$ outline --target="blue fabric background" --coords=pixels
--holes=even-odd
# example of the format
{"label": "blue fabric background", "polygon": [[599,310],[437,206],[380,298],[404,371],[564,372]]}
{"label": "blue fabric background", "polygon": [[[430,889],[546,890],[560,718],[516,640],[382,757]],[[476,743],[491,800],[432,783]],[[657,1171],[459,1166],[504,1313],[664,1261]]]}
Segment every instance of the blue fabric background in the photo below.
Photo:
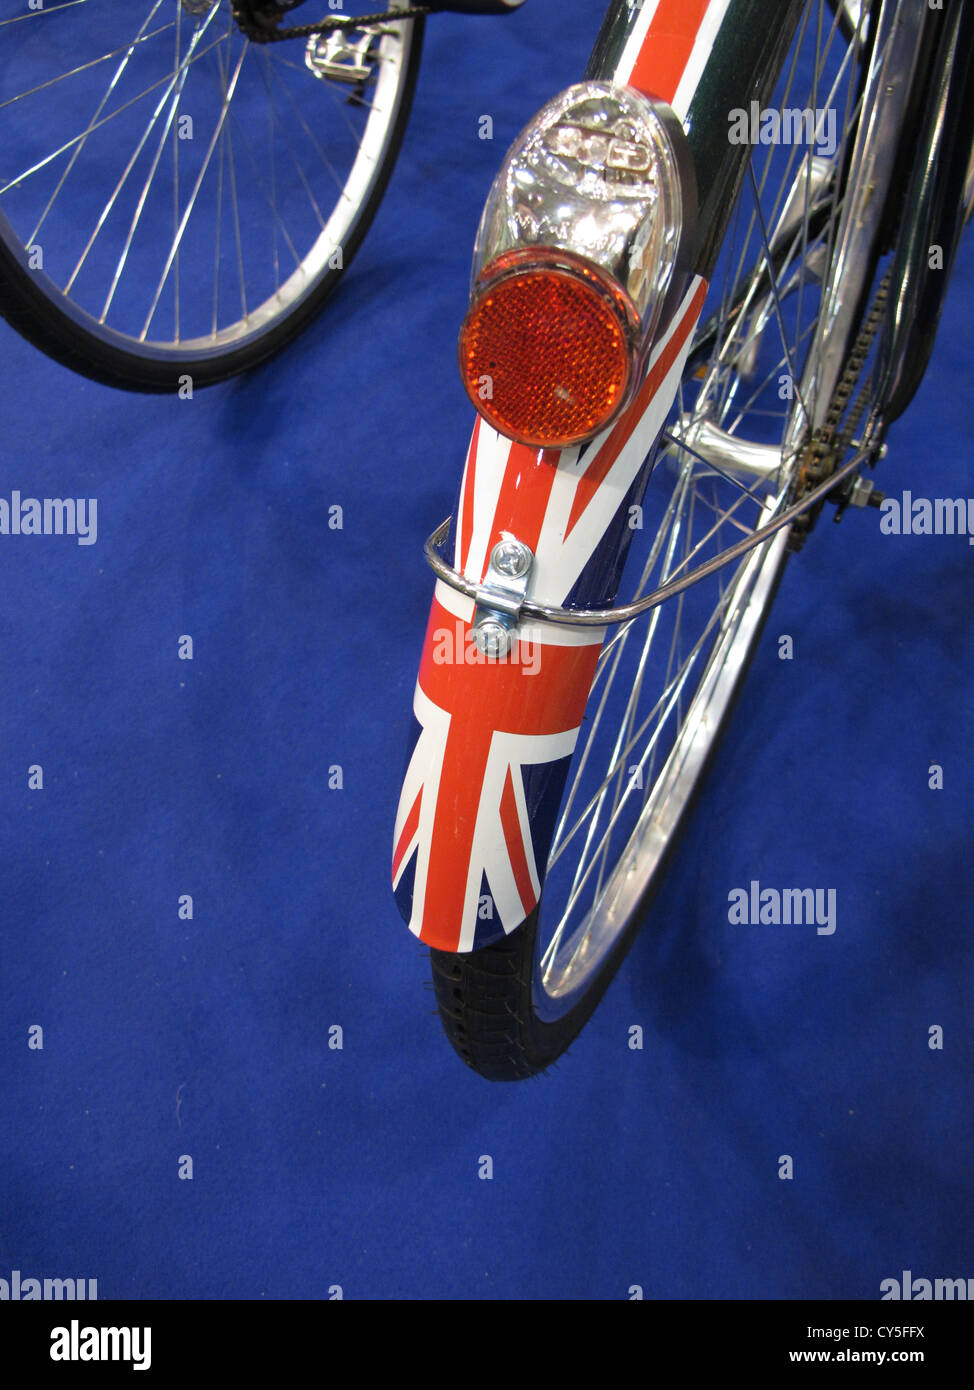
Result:
{"label": "blue fabric background", "polygon": [[[973,552],[963,537],[882,537],[876,510],[824,522],[787,572],[729,736],[656,911],[588,1029],[556,1071],[530,1085],[491,1086],[463,1068],[439,1032],[423,950],[401,924],[388,885],[391,835],[416,665],[431,589],[421,542],[452,505],[472,416],[454,364],[472,241],[483,197],[506,144],[544,99],[582,74],[600,6],[536,0],[513,20],[432,20],[414,117],[388,198],[337,299],[301,341],[261,372],[183,401],[123,396],[69,375],[1,326],[0,491],[99,498],[98,543],[0,537],[0,914],[0,1185],[0,1275],[96,1277],[101,1298],[322,1298],[337,1284],[348,1298],[625,1298],[634,1284],[649,1298],[878,1298],[880,1282],[906,1268],[929,1277],[974,1277],[971,808]],[[933,363],[913,411],[894,429],[878,485],[932,497],[973,496],[971,386],[974,255],[965,242]],[[751,880],[837,889],[838,930],[728,925],[727,893]],[[44,791],[27,791],[27,766],[44,765]],[[179,635],[193,635],[195,660],[177,661]],[[44,1025],[44,1051],[27,1050],[27,1029]],[[194,920],[176,918],[181,893],[194,895]],[[483,113],[494,116],[494,142],[476,138]],[[193,1155],[194,1181],[177,1180],[181,1154]],[[794,636],[794,660],[778,660],[780,634]],[[944,790],[928,789],[929,764],[943,765]],[[794,1180],[778,1180],[781,1154],[794,1157]],[[343,1027],[344,1049],[328,1050],[329,1025]],[[644,1050],[628,1049],[630,1025],[644,1028]],[[333,503],[344,507],[344,530],[327,528]],[[328,790],[328,767],[338,763],[345,788]],[[490,1154],[494,1179],[478,1180],[478,1158]],[[944,1027],[943,1051],[927,1047],[933,1024]]]}

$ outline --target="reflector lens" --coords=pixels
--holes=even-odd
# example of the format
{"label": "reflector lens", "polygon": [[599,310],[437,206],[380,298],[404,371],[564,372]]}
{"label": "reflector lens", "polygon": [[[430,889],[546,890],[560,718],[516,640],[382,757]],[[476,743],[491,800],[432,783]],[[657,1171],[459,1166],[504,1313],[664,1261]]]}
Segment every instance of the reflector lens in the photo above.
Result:
{"label": "reflector lens", "polygon": [[623,290],[588,262],[568,253],[535,249],[502,255],[482,272],[483,288],[477,291],[461,329],[459,353],[463,382],[474,405],[496,430],[519,442],[540,447],[564,447],[592,437],[611,421],[625,403],[633,376],[638,316]]}

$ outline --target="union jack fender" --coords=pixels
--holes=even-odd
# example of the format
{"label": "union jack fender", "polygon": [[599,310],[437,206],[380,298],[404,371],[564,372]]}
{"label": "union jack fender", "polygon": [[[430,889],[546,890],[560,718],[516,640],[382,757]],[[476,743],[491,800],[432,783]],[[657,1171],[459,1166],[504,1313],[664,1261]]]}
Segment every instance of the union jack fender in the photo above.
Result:
{"label": "union jack fender", "polygon": [[[513,649],[502,659],[490,659],[474,646],[471,636],[474,601],[437,580],[412,707],[417,725],[395,822],[392,879],[398,905],[413,934],[437,949],[466,952],[488,945],[518,927],[538,901],[565,780],[606,630],[539,623],[521,623]],[[627,549],[629,508],[640,501],[648,475],[646,466],[672,404],[708,286],[694,275],[667,327],[657,338],[641,388],[620,419],[588,444],[560,450],[536,449],[508,440],[477,417],[469,446],[451,538],[454,567],[475,584],[483,582],[494,545],[511,535],[532,549],[535,559],[526,596],[547,605],[601,606],[614,600]]]}
{"label": "union jack fender", "polygon": [[[602,647],[604,629],[521,622],[516,646],[505,661],[489,661],[471,641],[474,601],[437,580],[414,698],[414,738],[395,822],[392,879],[398,905],[412,932],[432,947],[459,953],[481,948],[517,929],[538,902],[567,773]],[[656,331],[639,390],[622,415],[600,435],[579,447],[539,450],[510,441],[478,417],[473,428],[451,534],[453,567],[474,583],[483,583],[494,544],[512,536],[531,548],[534,558],[526,597],[547,605],[602,607],[614,601],[630,541],[629,508],[641,501],[659,436],[673,401],[708,287],[703,274],[688,274],[682,296]],[[736,23],[732,0],[645,0],[638,9],[629,7],[620,51],[606,35],[604,76],[666,103],[684,126],[719,31]]]}

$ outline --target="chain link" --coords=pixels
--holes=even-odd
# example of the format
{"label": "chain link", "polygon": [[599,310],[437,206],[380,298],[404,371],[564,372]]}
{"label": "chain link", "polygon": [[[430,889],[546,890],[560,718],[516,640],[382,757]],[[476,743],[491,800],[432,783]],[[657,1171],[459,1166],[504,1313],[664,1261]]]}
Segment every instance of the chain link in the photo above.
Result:
{"label": "chain link", "polygon": [[428,6],[412,6],[359,16],[346,16],[336,15],[317,23],[281,28],[277,27],[283,15],[272,16],[262,9],[260,0],[235,0],[231,7],[238,26],[243,34],[252,42],[264,44],[296,39],[304,39],[342,29],[360,29],[387,22],[416,18],[427,14],[431,11]]}
{"label": "chain link", "polygon": [[[815,432],[807,447],[800,469],[796,497],[813,490],[834,471],[837,463],[849,447],[868,397],[868,382],[862,389],[840,433],[839,427],[857,383],[874,338],[885,317],[891,276],[891,271],[887,270],[876,290],[872,303],[848,356],[823,424]],[[791,549],[800,550],[825,502],[803,513],[794,525],[789,543]]]}

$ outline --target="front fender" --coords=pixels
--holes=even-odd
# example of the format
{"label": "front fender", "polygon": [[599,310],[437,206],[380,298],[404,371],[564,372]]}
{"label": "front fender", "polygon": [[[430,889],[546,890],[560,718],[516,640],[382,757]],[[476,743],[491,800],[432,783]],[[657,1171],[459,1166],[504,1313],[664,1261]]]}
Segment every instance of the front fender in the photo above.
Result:
{"label": "front fender", "polygon": [[406,773],[395,829],[393,883],[401,910],[412,931],[426,943],[443,950],[468,951],[488,944],[518,926],[538,901],[557,810],[599,654],[602,638],[586,633],[584,643],[544,640],[539,632],[524,631],[504,661],[488,660],[470,639],[474,603],[438,581],[425,638],[413,708],[420,730]]}
{"label": "front fender", "polygon": [[[487,659],[470,641],[474,602],[437,580],[414,697],[415,738],[405,777],[394,830],[392,882],[401,913],[419,939],[441,950],[467,952],[487,945],[518,927],[538,901],[565,780],[598,663],[605,629],[522,622],[514,649],[502,660]],[[547,605],[604,606],[614,600],[631,537],[630,510],[642,497],[648,474],[646,466],[673,400],[707,285],[697,276],[652,353],[646,378],[636,398],[616,424],[590,443],[563,450],[539,450],[509,441],[477,418],[469,448],[452,535],[454,567],[475,583],[483,581],[494,544],[514,535],[535,554],[527,596]]]}

